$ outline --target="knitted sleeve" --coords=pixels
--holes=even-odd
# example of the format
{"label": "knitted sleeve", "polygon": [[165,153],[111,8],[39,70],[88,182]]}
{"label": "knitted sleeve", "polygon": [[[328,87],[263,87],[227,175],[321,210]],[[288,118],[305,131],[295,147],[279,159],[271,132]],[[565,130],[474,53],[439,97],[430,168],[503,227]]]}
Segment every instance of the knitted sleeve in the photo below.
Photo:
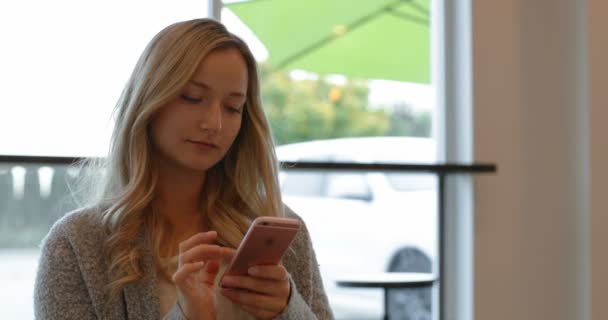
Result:
{"label": "knitted sleeve", "polygon": [[[287,306],[284,310],[277,318],[277,320],[308,320],[313,319],[324,320],[333,319],[333,315],[324,288],[320,274],[319,267],[313,247],[311,239],[305,224],[304,224],[291,246],[292,250],[289,256],[285,258],[283,262],[290,273],[292,292]],[[294,218],[301,219],[286,206],[286,216]]]}
{"label": "knitted sleeve", "polygon": [[65,224],[56,224],[49,233],[43,243],[35,282],[34,303],[35,318],[40,320],[67,319],[77,319],[81,320],[92,319],[97,319],[94,308],[81,273],[77,259],[72,246],[65,234]]}

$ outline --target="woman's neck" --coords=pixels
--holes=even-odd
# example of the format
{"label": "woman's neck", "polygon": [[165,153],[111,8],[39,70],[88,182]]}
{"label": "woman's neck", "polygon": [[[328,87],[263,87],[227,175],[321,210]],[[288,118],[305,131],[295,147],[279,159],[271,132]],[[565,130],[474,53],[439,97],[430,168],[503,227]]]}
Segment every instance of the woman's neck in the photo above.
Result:
{"label": "woman's neck", "polygon": [[153,205],[156,212],[162,215],[164,219],[168,222],[176,239],[182,241],[186,238],[194,234],[205,230],[201,209],[201,195],[205,179],[205,172],[198,173],[194,172],[167,166],[162,166],[159,171],[159,180],[157,186],[156,195]]}

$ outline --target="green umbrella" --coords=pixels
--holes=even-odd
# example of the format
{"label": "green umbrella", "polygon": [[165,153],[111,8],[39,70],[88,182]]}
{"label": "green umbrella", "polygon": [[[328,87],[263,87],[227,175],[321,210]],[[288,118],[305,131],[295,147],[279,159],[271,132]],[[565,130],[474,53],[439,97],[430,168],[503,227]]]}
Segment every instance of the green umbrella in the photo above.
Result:
{"label": "green umbrella", "polygon": [[230,3],[224,5],[243,21],[266,47],[269,53],[268,61],[273,68],[288,69],[300,69],[323,74],[342,74],[353,78],[382,79],[423,83],[430,83],[430,55],[429,0],[253,0]]}

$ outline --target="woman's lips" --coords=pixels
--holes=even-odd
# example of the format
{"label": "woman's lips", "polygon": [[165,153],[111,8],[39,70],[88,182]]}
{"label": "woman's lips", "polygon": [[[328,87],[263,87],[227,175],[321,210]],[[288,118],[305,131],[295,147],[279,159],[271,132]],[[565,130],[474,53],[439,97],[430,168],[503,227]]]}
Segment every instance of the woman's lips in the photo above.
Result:
{"label": "woman's lips", "polygon": [[219,147],[218,146],[212,143],[207,142],[203,141],[187,140],[189,142],[199,147],[211,149],[215,149]]}

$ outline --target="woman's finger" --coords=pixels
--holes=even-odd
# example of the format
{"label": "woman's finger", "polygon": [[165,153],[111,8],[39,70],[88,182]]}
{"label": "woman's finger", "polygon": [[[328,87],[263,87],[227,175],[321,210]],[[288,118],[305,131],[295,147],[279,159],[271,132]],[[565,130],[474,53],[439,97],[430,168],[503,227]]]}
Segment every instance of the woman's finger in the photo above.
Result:
{"label": "woman's finger", "polygon": [[192,263],[187,263],[179,267],[177,271],[173,274],[172,279],[174,283],[180,286],[187,284],[187,280],[190,275],[204,268],[205,266],[205,262],[196,262]]}
{"label": "woman's finger", "polygon": [[254,292],[244,290],[224,288],[220,292],[227,298],[241,306],[264,310],[277,313],[283,309],[286,305],[288,299],[273,297],[266,295]]}
{"label": "woman's finger", "polygon": [[206,244],[200,244],[184,252],[180,252],[178,260],[178,265],[197,261],[213,259],[221,259],[231,254],[230,249],[218,245]]}
{"label": "woman's finger", "polygon": [[214,285],[214,281],[216,276],[219,271],[220,261],[218,260],[209,260],[205,265],[203,270],[202,277],[201,281],[206,284],[210,286]]}
{"label": "woman's finger", "polygon": [[290,285],[288,281],[280,281],[263,279],[247,276],[231,276],[227,275],[222,280],[222,286],[226,288],[241,289],[259,293],[271,296],[281,297],[289,295]]}
{"label": "woman's finger", "polygon": [[179,244],[179,249],[180,253],[188,250],[199,244],[212,244],[217,237],[217,231],[209,231],[207,232],[201,232],[196,234],[184,241]]}
{"label": "woman's finger", "polygon": [[259,278],[278,281],[287,280],[289,275],[286,269],[281,265],[256,265],[258,266],[253,266],[248,269],[248,274],[254,277]]}

